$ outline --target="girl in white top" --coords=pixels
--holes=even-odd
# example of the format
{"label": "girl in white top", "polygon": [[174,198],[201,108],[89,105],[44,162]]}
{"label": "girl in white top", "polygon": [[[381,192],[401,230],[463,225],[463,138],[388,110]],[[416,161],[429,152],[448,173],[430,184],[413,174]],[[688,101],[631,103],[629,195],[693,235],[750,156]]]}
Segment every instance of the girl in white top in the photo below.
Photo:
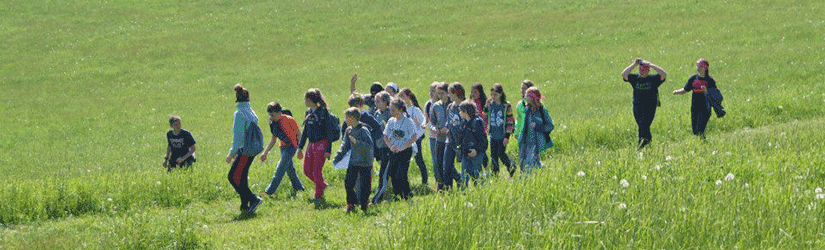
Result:
{"label": "girl in white top", "polygon": [[414,146],[415,160],[421,174],[422,184],[427,185],[428,183],[428,177],[427,168],[422,153],[422,142],[424,138],[424,133],[426,126],[426,118],[421,110],[415,95],[409,88],[403,88],[399,93],[398,97],[402,100],[406,108],[406,112],[412,119],[415,124],[416,134],[419,135]]}
{"label": "girl in white top", "polygon": [[[392,115],[385,128],[383,139],[391,151],[389,157],[387,174],[391,179],[394,193],[402,199],[408,199],[412,196],[407,174],[412,153],[412,147],[417,138],[423,135],[423,133],[417,133],[413,120],[406,116],[406,110],[403,103],[400,99],[393,99],[390,103],[390,108]],[[381,197],[386,188],[386,185],[375,193],[376,197]],[[374,199],[373,202],[378,202],[380,199]],[[381,177],[386,179],[386,176]]]}

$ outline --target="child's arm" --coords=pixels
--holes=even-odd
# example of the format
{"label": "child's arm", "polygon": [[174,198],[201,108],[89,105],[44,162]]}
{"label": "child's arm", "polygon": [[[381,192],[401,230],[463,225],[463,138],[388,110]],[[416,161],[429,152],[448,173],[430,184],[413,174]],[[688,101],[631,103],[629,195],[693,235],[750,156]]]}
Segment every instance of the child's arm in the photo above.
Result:
{"label": "child's arm", "polygon": [[505,138],[509,138],[512,133],[514,132],[515,125],[515,119],[514,119],[512,107],[508,104],[507,106],[506,104],[505,119]]}
{"label": "child's arm", "polygon": [[342,159],[348,150],[349,151],[351,147],[351,143],[350,139],[351,133],[345,133],[345,134],[350,136],[343,137],[343,139],[340,148],[336,154],[335,158],[333,160],[333,164],[336,164],[342,160]]}
{"label": "child's arm", "polygon": [[262,160],[260,161],[265,161],[267,158],[267,156],[271,149],[275,144],[277,140],[277,136],[273,135],[268,145],[263,153],[260,158]]}
{"label": "child's arm", "polygon": [[171,156],[171,145],[167,145],[167,152],[164,158],[163,166],[167,166],[169,157]]}

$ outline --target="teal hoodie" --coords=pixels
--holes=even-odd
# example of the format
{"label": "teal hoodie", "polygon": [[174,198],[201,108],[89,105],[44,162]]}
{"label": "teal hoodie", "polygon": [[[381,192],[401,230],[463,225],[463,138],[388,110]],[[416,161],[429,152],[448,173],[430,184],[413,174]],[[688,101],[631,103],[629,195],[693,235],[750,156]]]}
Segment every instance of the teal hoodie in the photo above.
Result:
{"label": "teal hoodie", "polygon": [[258,118],[255,113],[251,108],[249,102],[240,102],[236,105],[237,109],[234,114],[233,137],[233,141],[232,146],[230,149],[230,155],[235,154],[239,149],[243,147],[245,132],[246,128],[251,121],[257,124]]}

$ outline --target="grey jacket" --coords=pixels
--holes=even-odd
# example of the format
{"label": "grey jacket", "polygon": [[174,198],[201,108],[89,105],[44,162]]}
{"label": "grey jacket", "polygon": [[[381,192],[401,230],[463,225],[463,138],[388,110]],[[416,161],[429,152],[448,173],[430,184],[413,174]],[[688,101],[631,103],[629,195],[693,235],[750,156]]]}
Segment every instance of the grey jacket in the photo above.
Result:
{"label": "grey jacket", "polygon": [[[374,144],[369,131],[364,123],[360,123],[356,127],[347,129],[344,135],[341,139],[342,142],[341,147],[334,158],[333,163],[336,164],[342,160],[347,151],[351,151],[349,166],[354,166],[369,167],[373,165],[374,154],[373,150]],[[356,143],[352,143],[349,137],[351,135],[356,139]]]}

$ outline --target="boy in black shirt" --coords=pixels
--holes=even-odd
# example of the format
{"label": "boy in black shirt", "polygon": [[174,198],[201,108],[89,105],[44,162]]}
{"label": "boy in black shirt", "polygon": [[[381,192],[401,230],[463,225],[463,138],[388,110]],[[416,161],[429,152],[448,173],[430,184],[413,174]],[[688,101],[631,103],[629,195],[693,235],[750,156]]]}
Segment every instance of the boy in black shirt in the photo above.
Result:
{"label": "boy in black shirt", "polygon": [[169,119],[171,129],[166,134],[168,146],[167,148],[167,152],[164,158],[163,166],[167,168],[167,171],[171,171],[172,168],[181,167],[187,167],[196,161],[194,153],[196,149],[196,142],[192,135],[189,131],[181,128],[181,120],[179,116],[173,114]]}

